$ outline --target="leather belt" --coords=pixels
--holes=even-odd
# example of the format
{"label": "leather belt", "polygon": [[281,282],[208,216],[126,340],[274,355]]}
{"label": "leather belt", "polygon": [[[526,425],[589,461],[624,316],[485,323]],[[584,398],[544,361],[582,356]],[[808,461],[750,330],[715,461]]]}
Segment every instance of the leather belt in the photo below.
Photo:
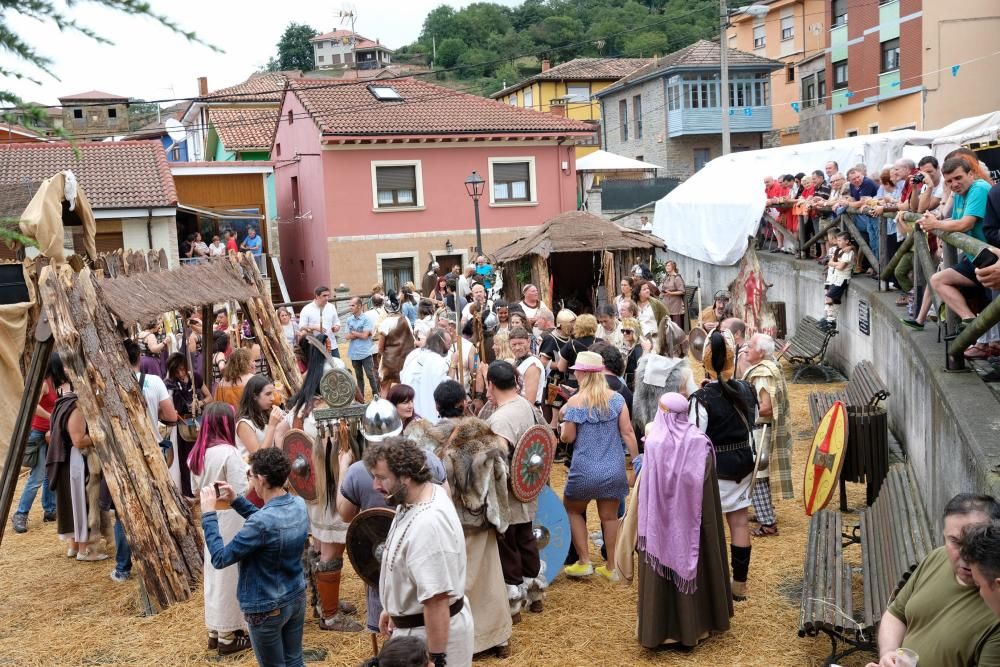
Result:
{"label": "leather belt", "polygon": [[750,447],[749,441],[747,440],[741,442],[722,445],[714,447],[716,453],[723,453],[735,451],[741,449]]}
{"label": "leather belt", "polygon": [[[409,629],[422,627],[426,626],[423,613],[415,614],[397,616],[390,616],[394,626],[401,629]],[[460,613],[464,606],[464,599],[460,598],[449,606],[449,616],[453,617]]]}

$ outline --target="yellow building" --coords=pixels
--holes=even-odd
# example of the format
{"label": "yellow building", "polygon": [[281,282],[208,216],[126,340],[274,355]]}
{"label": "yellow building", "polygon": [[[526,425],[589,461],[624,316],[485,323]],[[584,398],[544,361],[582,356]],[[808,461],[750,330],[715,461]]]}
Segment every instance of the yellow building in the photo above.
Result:
{"label": "yellow building", "polygon": [[578,58],[551,68],[547,60],[542,61],[542,72],[493,94],[493,98],[512,105],[565,116],[577,120],[592,122],[598,125],[598,132],[590,143],[576,145],[576,157],[581,157],[600,148],[600,105],[594,94],[649,63],[652,59],[636,58]]}
{"label": "yellow building", "polygon": [[779,134],[780,145],[800,144],[799,115],[791,105],[801,99],[800,78],[796,63],[825,50],[826,31],[822,27],[824,20],[824,0],[773,0],[754,4],[767,6],[767,14],[760,16],[739,13],[731,19],[727,34],[729,47],[785,63],[785,68],[771,73],[771,92],[773,127]]}

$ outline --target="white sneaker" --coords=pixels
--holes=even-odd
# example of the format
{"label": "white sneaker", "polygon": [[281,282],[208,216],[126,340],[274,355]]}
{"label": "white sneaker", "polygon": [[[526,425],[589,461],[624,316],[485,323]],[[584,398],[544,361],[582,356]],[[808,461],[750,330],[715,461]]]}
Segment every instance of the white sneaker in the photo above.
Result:
{"label": "white sneaker", "polygon": [[95,562],[105,560],[109,558],[107,554],[93,549],[89,549],[77,553],[76,558],[77,561],[86,562]]}

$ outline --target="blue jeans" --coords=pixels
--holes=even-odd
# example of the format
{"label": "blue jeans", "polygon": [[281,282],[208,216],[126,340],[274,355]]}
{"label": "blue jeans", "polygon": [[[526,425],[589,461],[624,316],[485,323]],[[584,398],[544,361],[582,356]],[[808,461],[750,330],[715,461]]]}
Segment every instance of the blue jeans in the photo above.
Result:
{"label": "blue jeans", "polygon": [[305,595],[278,609],[278,614],[271,616],[256,614],[247,615],[250,639],[258,664],[270,667],[304,667],[302,643],[305,609]]}
{"label": "blue jeans", "polygon": [[39,443],[38,459],[31,471],[20,498],[16,513],[21,514],[28,514],[36,497],[38,488],[42,486],[42,505],[45,513],[54,513],[56,509],[55,493],[49,487],[46,472],[47,445],[44,432],[32,429],[28,439],[29,444]]}
{"label": "blue jeans", "polygon": [[130,573],[132,568],[131,550],[126,538],[121,522],[116,516],[114,529],[116,548],[116,571],[125,574]]}
{"label": "blue jeans", "polygon": [[868,237],[868,244],[877,260],[879,257],[880,235],[879,230],[882,219],[871,216],[864,215],[860,215],[856,217],[860,224],[859,231],[863,231]]}

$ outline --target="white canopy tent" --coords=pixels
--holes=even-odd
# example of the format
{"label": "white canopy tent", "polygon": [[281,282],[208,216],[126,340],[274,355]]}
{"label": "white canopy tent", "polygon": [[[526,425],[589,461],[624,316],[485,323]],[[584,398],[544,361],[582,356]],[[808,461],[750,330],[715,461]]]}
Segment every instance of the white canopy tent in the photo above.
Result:
{"label": "white canopy tent", "polygon": [[714,159],[656,203],[652,232],[666,241],[668,248],[689,257],[717,265],[732,265],[739,261],[745,251],[747,237],[755,235],[765,208],[764,177],[822,169],[828,161],[836,161],[843,172],[855,164],[864,163],[874,170],[905,156],[933,154],[940,159],[949,152],[967,143],[995,141],[1000,133],[1000,111],[959,120],[941,129],[928,131],[904,130],[885,133],[736,153]]}
{"label": "white canopy tent", "polygon": [[626,157],[602,150],[598,150],[576,160],[576,171],[582,176],[583,192],[586,192],[592,188],[596,175],[618,172],[639,171],[648,171],[654,173],[660,167],[654,164]]}

